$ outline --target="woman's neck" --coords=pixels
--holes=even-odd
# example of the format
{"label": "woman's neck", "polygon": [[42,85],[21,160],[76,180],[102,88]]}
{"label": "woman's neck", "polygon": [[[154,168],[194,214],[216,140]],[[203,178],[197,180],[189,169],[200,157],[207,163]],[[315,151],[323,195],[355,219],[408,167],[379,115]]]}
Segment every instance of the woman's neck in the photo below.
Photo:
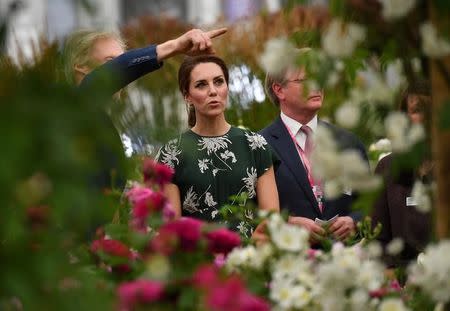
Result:
{"label": "woman's neck", "polygon": [[201,136],[221,136],[227,133],[231,127],[229,123],[225,119],[223,115],[213,119],[209,118],[199,118],[197,117],[195,125],[190,129],[195,133]]}

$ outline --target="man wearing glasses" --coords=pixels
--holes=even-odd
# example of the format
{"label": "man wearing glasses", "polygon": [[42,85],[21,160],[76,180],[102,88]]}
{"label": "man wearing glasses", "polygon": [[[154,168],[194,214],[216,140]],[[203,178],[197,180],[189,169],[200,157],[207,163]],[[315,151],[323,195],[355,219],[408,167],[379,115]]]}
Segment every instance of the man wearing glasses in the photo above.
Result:
{"label": "man wearing glasses", "polygon": [[[343,194],[335,200],[328,200],[323,197],[322,181],[315,179],[312,173],[313,169],[310,158],[313,147],[313,138],[318,126],[324,126],[331,130],[339,145],[343,148],[355,148],[367,161],[367,156],[364,146],[356,136],[345,130],[318,119],[317,115],[322,105],[324,94],[322,90],[308,89],[306,72],[304,68],[290,67],[276,74],[267,73],[265,83],[266,92],[272,102],[280,108],[280,116],[260,132],[271,146],[275,154],[281,162],[276,171],[276,179],[281,209],[288,211],[290,223],[302,226],[311,232],[310,239],[313,244],[318,243],[327,233],[321,224],[329,220],[328,232],[334,240],[345,240],[355,231],[356,223],[361,217],[360,213],[351,211],[351,206],[354,196],[350,193]],[[299,54],[310,53],[312,49],[300,49]]]}

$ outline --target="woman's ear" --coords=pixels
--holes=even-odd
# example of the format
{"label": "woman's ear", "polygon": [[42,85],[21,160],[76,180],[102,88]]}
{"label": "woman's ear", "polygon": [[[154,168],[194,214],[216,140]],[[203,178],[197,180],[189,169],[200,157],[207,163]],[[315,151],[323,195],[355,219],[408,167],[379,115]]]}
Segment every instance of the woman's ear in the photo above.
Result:
{"label": "woman's ear", "polygon": [[89,66],[85,65],[74,64],[74,70],[76,74],[82,75],[84,76],[88,74],[91,70]]}

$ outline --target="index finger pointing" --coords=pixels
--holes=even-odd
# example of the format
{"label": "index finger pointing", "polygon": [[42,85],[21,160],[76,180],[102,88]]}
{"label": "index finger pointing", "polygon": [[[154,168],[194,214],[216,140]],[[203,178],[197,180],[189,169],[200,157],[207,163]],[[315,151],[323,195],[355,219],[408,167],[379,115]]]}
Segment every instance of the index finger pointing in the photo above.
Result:
{"label": "index finger pointing", "polygon": [[211,30],[206,33],[209,38],[214,38],[223,34],[227,32],[227,28],[221,28],[217,29]]}

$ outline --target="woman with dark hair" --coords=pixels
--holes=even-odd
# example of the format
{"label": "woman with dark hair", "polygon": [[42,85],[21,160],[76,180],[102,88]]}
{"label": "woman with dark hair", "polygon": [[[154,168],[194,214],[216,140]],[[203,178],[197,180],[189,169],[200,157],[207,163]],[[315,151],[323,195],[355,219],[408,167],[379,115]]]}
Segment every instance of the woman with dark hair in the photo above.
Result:
{"label": "woman with dark hair", "polygon": [[[237,223],[230,224],[231,229],[238,231],[244,236],[250,237],[254,231],[250,224],[253,217],[251,210],[246,208],[247,198],[257,203],[259,209],[279,211],[278,196],[274,176],[272,157],[268,144],[261,135],[232,126],[226,121],[224,112],[227,104],[229,75],[227,66],[222,59],[212,54],[185,58],[178,71],[179,88],[188,108],[188,122],[190,129],[162,147],[157,157],[159,161],[168,165],[175,170],[173,183],[166,187],[166,194],[177,212],[178,216],[187,216],[213,222],[220,222],[222,218],[219,209],[226,204],[235,205],[243,209],[244,219]],[[235,198],[245,193],[243,201]]]}
{"label": "woman with dark hair", "polygon": [[[425,248],[431,237],[431,219],[430,214],[421,212],[412,194],[413,185],[418,180],[425,184],[431,183],[433,165],[430,159],[429,148],[426,142],[422,152],[419,165],[414,168],[402,168],[405,159],[404,155],[392,153],[381,159],[374,172],[384,176],[385,186],[374,206],[372,217],[374,225],[382,223],[382,230],[378,239],[385,248],[395,237],[403,240],[403,250],[398,254],[385,253],[385,260],[388,266],[393,268],[406,267],[411,260],[415,260],[420,252]],[[429,128],[431,104],[431,98],[430,89],[426,81],[421,81],[410,85],[404,92],[399,106],[400,110],[406,113],[411,123],[419,123],[424,125],[425,131],[429,134]]]}

